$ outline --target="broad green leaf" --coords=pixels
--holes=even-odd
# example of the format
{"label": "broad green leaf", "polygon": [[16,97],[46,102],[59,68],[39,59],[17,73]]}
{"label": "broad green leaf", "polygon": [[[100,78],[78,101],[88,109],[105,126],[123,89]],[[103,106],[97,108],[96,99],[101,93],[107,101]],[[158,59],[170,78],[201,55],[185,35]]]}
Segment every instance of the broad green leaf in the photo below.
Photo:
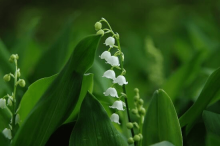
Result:
{"label": "broad green leaf", "polygon": [[188,133],[196,121],[202,114],[203,111],[212,100],[215,100],[215,97],[220,89],[219,82],[220,84],[220,68],[219,68],[211,74],[206,83],[197,100],[187,112],[179,119],[180,121],[181,127],[188,125],[187,132]]}
{"label": "broad green leaf", "polygon": [[160,89],[156,91],[155,92],[151,102],[148,109],[147,113],[145,117],[143,128],[143,145],[146,146],[157,143],[163,141],[168,141],[172,143],[176,146],[183,146],[181,130],[176,111],[174,106],[170,98],[164,90]]}
{"label": "broad green leaf", "polygon": [[167,141],[165,141],[151,145],[152,146],[175,146],[173,144]]}
{"label": "broad green leaf", "polygon": [[206,146],[219,146],[220,144],[220,137],[216,135],[210,134],[208,134],[206,140]]}
{"label": "broad green leaf", "polygon": [[80,110],[79,117],[70,137],[70,146],[120,146],[124,146],[128,145],[126,141],[122,138],[121,134],[115,129],[108,116],[104,108],[103,107],[93,95],[88,92],[82,103]]}
{"label": "broad green leaf", "polygon": [[19,112],[18,112],[20,116],[21,122],[23,122],[35,105],[43,95],[48,88],[51,84],[56,78],[59,75],[53,75],[53,76],[40,79],[35,82],[28,87],[28,89],[22,98],[21,102],[20,103],[20,107]]}
{"label": "broad green leaf", "polygon": [[[21,120],[21,124],[28,115],[40,98],[44,93],[52,82],[55,80],[58,75],[57,74],[50,77],[43,78],[38,80],[29,86],[28,90],[26,92],[22,98],[20,105],[19,113]],[[85,95],[88,90],[92,92],[93,82],[92,83],[93,78],[93,74],[85,74],[83,78],[83,81],[81,90],[79,100],[77,103],[76,107],[67,121],[71,121],[72,119],[76,117],[76,115],[79,111],[80,105]],[[24,105],[26,106],[23,106]]]}
{"label": "broad green leaf", "polygon": [[87,93],[87,91],[91,92],[92,94],[93,90],[93,74],[85,74],[83,78],[82,87],[81,89],[79,98],[75,107],[71,114],[65,122],[66,123],[72,122],[75,118],[76,119],[77,114],[78,114],[83,100]]}
{"label": "broad green leaf", "polygon": [[10,127],[8,126],[10,122],[12,114],[10,110],[9,111],[8,107],[7,107],[3,109],[0,108],[0,133],[3,129],[8,128]]}
{"label": "broad green leaf", "polygon": [[9,146],[10,142],[10,140],[6,138],[5,137],[1,132],[0,135],[0,145],[3,146]]}
{"label": "broad green leaf", "polygon": [[99,35],[94,35],[86,38],[79,42],[66,65],[65,66],[40,99],[34,107],[17,132],[14,138],[12,145],[17,146],[17,145],[34,146],[44,146],[51,134],[67,119],[71,112],[75,107],[78,100],[82,84],[83,76],[86,71],[91,67],[93,63],[96,50],[98,44],[101,36]]}
{"label": "broad green leaf", "polygon": [[203,114],[203,118],[207,131],[212,134],[218,135],[220,138],[220,114],[212,113],[214,112],[204,111]]}

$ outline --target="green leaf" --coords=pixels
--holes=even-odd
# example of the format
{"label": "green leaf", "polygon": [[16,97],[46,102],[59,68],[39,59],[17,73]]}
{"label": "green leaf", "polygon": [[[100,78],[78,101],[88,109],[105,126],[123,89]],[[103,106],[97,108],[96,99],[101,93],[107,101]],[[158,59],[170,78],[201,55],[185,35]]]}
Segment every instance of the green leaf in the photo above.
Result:
{"label": "green leaf", "polygon": [[217,135],[220,137],[220,114],[212,113],[214,112],[204,111],[202,117],[203,115],[203,118],[205,125],[206,128],[209,133]]}
{"label": "green leaf", "polygon": [[59,75],[53,75],[53,76],[40,79],[35,82],[28,87],[28,89],[22,98],[22,99],[20,103],[20,107],[19,112],[18,112],[20,116],[21,122],[22,123],[28,115],[35,105],[43,95],[50,85],[56,78]]}
{"label": "green leaf", "polygon": [[68,117],[72,111],[75,107],[78,100],[82,84],[83,76],[86,71],[91,67],[93,63],[96,50],[98,44],[100,39],[100,35],[94,35],[86,38],[79,42],[69,60],[57,77],[49,87],[34,107],[19,129],[14,138],[12,145],[17,146],[17,145],[34,146],[44,146],[50,136]]}
{"label": "green leaf", "polygon": [[206,146],[219,146],[220,144],[220,137],[216,135],[208,134],[206,140]]}
{"label": "green leaf", "polygon": [[165,141],[151,145],[152,146],[175,146],[173,144],[167,141]]}
{"label": "green leaf", "polygon": [[170,96],[172,100],[176,99],[177,96],[182,89],[184,87],[188,84],[192,82],[192,80],[196,77],[198,72],[200,69],[201,64],[203,59],[204,59],[204,54],[201,52],[199,52],[194,54],[191,60],[183,65],[171,76],[163,86],[163,88]]}
{"label": "green leaf", "polygon": [[93,76],[95,75],[91,74],[85,74],[83,78],[82,88],[81,89],[79,98],[77,103],[74,109],[71,114],[65,122],[66,123],[72,122],[75,118],[76,120],[77,114],[78,114],[83,100],[87,93],[87,91],[91,92],[92,94],[93,90]]}
{"label": "green leaf", "polygon": [[164,90],[160,89],[156,91],[155,92],[151,102],[148,109],[147,113],[145,117],[143,129],[143,145],[149,145],[163,141],[168,141],[172,143],[176,146],[183,146],[181,130],[176,111],[174,106],[170,98]]}
{"label": "green leaf", "polygon": [[202,114],[203,111],[212,100],[215,100],[215,98],[217,94],[220,89],[219,82],[220,84],[220,68],[216,70],[211,74],[206,83],[197,100],[185,114],[179,119],[180,121],[181,127],[188,125],[187,128],[187,133],[188,133],[196,121]]}
{"label": "green leaf", "polygon": [[0,135],[0,142],[1,146],[9,146],[10,142],[10,140],[6,138],[5,137],[1,132]]}
{"label": "green leaf", "polygon": [[6,128],[9,128],[9,126],[8,126],[10,122],[12,114],[10,110],[9,111],[8,107],[7,107],[3,109],[0,108],[0,131],[1,131]]}
{"label": "green leaf", "polygon": [[122,138],[121,134],[117,131],[111,122],[104,108],[103,107],[93,95],[88,92],[82,104],[80,111],[78,120],[72,132],[70,139],[70,146],[80,145],[81,146],[124,146],[128,145],[126,141]]}
{"label": "green leaf", "polygon": [[[29,86],[28,89],[22,98],[20,105],[19,113],[21,121],[20,125],[28,115],[40,98],[44,93],[52,82],[55,80],[58,75],[57,74],[50,77],[43,78],[38,80]],[[79,99],[76,106],[71,115],[66,122],[66,123],[72,121],[76,116],[76,115],[79,111],[79,109],[83,99],[85,96],[88,90],[91,92],[92,92],[93,82],[93,74],[85,74],[83,78],[83,81]]]}

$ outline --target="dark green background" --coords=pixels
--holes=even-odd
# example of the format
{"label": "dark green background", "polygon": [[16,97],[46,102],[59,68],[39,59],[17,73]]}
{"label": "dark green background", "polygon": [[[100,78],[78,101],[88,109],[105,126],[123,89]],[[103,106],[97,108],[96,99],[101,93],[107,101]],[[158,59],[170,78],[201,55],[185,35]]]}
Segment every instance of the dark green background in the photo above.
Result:
{"label": "dark green background", "polygon": [[[211,72],[220,66],[220,45],[219,41],[220,37],[220,1],[216,0],[211,1],[207,0],[150,0],[146,1],[142,0],[135,1],[131,0],[111,1],[90,1],[52,0],[48,1],[42,0],[0,0],[0,37],[7,49],[11,53],[18,53],[20,57],[19,61],[19,65],[21,69],[22,77],[26,79],[28,85],[40,78],[52,75],[60,71],[70,55],[76,43],[81,39],[88,35],[95,33],[94,24],[103,17],[109,21],[114,31],[120,34],[122,49],[125,55],[125,69],[128,71],[126,76],[129,83],[127,87],[129,103],[132,107],[132,101],[131,97],[134,96],[133,88],[138,87],[142,98],[146,101],[146,108],[154,91],[159,88],[164,88],[173,101],[179,116],[195,101]],[[94,93],[99,99],[103,98],[102,93],[110,83],[101,77],[102,73],[110,67],[105,64],[103,60],[99,59],[98,55],[108,48],[104,44],[104,39],[102,39],[96,57],[95,66],[90,72],[95,73],[95,84]],[[6,88],[1,77],[0,79],[0,86],[5,88],[0,88],[0,97],[12,90],[10,85]],[[0,77],[7,73],[3,64],[0,68]],[[28,86],[17,93],[21,97]]]}

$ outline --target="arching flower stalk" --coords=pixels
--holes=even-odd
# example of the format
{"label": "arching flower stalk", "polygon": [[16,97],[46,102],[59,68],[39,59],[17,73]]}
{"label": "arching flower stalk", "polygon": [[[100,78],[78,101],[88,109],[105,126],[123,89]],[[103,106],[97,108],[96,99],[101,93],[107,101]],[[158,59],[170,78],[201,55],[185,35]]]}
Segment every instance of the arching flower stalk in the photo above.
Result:
{"label": "arching flower stalk", "polygon": [[11,111],[12,115],[11,120],[8,126],[2,132],[4,136],[8,139],[12,140],[15,134],[15,127],[20,121],[20,117],[18,113],[17,115],[18,110],[16,107],[16,89],[18,85],[21,87],[25,87],[25,80],[23,79],[18,79],[21,75],[20,70],[17,65],[17,61],[19,58],[20,57],[16,54],[12,54],[9,59],[10,62],[15,64],[15,72],[14,74],[10,73],[5,75],[3,78],[6,82],[9,82],[11,79],[12,77],[14,80],[14,90],[12,94],[10,95],[8,94],[1,98],[0,99],[0,110],[4,110],[7,108]]}
{"label": "arching flower stalk", "polygon": [[[126,71],[123,66],[124,60],[124,55],[121,49],[119,38],[119,34],[114,32],[106,19],[102,18],[101,20],[95,23],[95,30],[98,32],[96,33],[102,35],[109,34],[111,35],[106,39],[104,44],[108,47],[109,47],[109,49],[104,51],[99,57],[105,60],[107,64],[108,64],[112,67],[109,70],[105,71],[102,77],[104,77],[112,80],[112,86],[107,89],[104,93],[105,97],[106,96],[116,97],[116,100],[110,108],[112,108],[116,110],[116,113],[111,114],[110,120],[115,123],[120,124],[119,120],[119,116],[117,113],[117,111],[122,111],[126,110],[123,108],[126,108],[129,123],[130,122],[131,122],[128,108],[129,110],[127,99],[125,84],[126,86],[128,83],[125,77]],[[116,83],[117,84],[122,87],[123,91],[122,93],[118,93],[115,87]],[[116,75],[114,69],[117,69],[121,71],[121,75]],[[102,28],[102,22],[107,24],[108,28]],[[114,50],[112,49],[116,49],[116,54],[115,52],[113,56],[110,50]],[[134,136],[134,132],[132,128],[131,130],[132,136]],[[121,100],[122,97],[124,97],[124,101]]]}

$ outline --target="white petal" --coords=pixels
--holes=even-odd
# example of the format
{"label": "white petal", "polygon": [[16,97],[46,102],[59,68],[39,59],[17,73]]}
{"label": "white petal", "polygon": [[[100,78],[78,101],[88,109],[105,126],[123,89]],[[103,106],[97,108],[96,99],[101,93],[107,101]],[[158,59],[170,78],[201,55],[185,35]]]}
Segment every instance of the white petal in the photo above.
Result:
{"label": "white petal", "polygon": [[4,109],[6,106],[6,100],[2,98],[0,100],[0,108]]}
{"label": "white petal", "polygon": [[102,59],[105,59],[106,61],[111,57],[111,53],[109,51],[105,51],[100,55],[102,56],[98,56]]}
{"label": "white petal", "polygon": [[113,97],[117,97],[118,99],[118,95],[117,92],[115,88],[111,88],[111,87],[107,89],[106,92],[102,93],[106,96],[110,96],[109,95]]}
{"label": "white petal", "polygon": [[123,107],[124,105],[122,101],[115,101],[112,106],[108,106],[111,108],[115,108],[119,110],[124,110]]}
{"label": "white petal", "polygon": [[128,84],[128,82],[126,82],[126,80],[124,76],[120,75],[113,81],[113,83],[117,83],[122,86],[124,84]]}
{"label": "white petal", "polygon": [[105,43],[105,45],[110,47],[111,49],[113,47],[115,43],[115,39],[112,37],[108,37],[105,41],[104,45]]}
{"label": "white petal", "polygon": [[113,113],[110,118],[111,121],[116,123],[120,124],[119,121],[119,115],[114,113]]}
{"label": "white petal", "polygon": [[15,124],[19,124],[20,122],[20,115],[18,113],[15,118]]}
{"label": "white petal", "polygon": [[107,77],[105,78],[113,79],[114,81],[115,77],[115,72],[112,70],[107,70],[103,75],[102,77]]}
{"label": "white petal", "polygon": [[5,137],[9,139],[11,139],[12,138],[11,131],[10,129],[6,128],[2,131],[2,132]]}
{"label": "white petal", "polygon": [[107,63],[111,65],[112,66],[120,66],[118,57],[114,56],[110,56],[112,57],[108,58]]}
{"label": "white petal", "polygon": [[8,106],[12,106],[12,102],[10,98],[8,98],[7,103]]}

